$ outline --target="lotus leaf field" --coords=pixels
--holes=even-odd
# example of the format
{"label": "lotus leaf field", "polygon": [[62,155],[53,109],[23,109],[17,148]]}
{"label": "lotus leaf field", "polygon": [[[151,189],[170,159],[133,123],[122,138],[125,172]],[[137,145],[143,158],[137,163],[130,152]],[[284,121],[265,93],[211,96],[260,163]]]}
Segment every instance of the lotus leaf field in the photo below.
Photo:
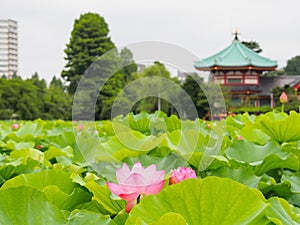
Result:
{"label": "lotus leaf field", "polygon": [[[119,116],[110,121],[89,122],[85,121],[72,122],[60,121],[2,121],[0,127],[0,224],[7,225],[50,225],[62,224],[77,225],[99,224],[104,225],[142,225],[146,224],[157,225],[197,225],[270,224],[285,225],[300,224],[300,115],[292,110],[290,113],[272,112],[257,116],[245,114],[228,117],[222,121],[182,120],[173,115],[169,117],[159,111],[153,114],[142,113],[137,115],[129,114],[125,117]],[[111,192],[107,184],[117,183],[116,171],[120,168],[127,170],[135,165],[140,165],[164,172],[162,189],[157,193],[139,198],[131,210],[126,211],[126,201]],[[186,179],[179,182],[169,182],[172,172],[179,167],[191,168],[196,172],[197,178]]]}

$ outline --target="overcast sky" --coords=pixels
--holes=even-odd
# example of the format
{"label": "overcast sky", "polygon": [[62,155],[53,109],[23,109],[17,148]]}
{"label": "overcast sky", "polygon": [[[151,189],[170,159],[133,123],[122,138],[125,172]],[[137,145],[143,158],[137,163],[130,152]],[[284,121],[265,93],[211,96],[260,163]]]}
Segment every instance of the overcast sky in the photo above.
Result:
{"label": "overcast sky", "polygon": [[247,41],[253,40],[258,42],[263,50],[262,55],[278,61],[279,67],[285,66],[288,59],[300,54],[300,0],[281,1],[277,0],[228,0],[224,1],[218,0],[203,1],[199,0],[83,0],[1,0],[0,18],[9,18],[18,21],[19,29],[19,74],[23,77],[30,77],[35,71],[49,82],[54,74],[58,76],[66,63],[63,50],[68,42],[73,27],[74,19],[79,18],[80,14],[88,12],[95,12],[103,16],[108,24],[113,42],[118,46],[123,46],[134,42],[145,41],[162,41],[177,45],[194,53],[201,59],[209,56],[228,46],[233,38],[231,33],[236,26],[241,33],[240,39]]}

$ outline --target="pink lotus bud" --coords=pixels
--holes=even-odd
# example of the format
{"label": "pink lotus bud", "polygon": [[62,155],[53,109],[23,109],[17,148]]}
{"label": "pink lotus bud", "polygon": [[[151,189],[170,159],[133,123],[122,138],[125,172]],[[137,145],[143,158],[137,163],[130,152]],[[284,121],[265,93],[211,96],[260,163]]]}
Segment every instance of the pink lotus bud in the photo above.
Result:
{"label": "pink lotus bud", "polygon": [[78,125],[78,131],[83,131],[84,129],[84,123],[83,125],[82,123]]}
{"label": "pink lotus bud", "polygon": [[36,144],[36,147],[37,149],[41,149],[42,147],[42,146],[38,144],[37,146]]}
{"label": "pink lotus bud", "polygon": [[12,124],[11,127],[13,129],[18,129],[19,127],[19,125],[17,124]]}
{"label": "pink lotus bud", "polygon": [[280,103],[284,104],[288,102],[288,98],[285,92],[282,92],[282,93],[279,99],[280,101]]}
{"label": "pink lotus bud", "polygon": [[243,140],[243,136],[239,136],[238,139],[239,140]]}
{"label": "pink lotus bud", "polygon": [[128,212],[137,204],[137,200],[144,196],[153,194],[157,194],[162,188],[164,184],[164,176],[165,172],[162,170],[157,170],[155,165],[153,164],[146,168],[143,167],[139,161],[137,164],[136,162],[130,171],[128,165],[124,163],[122,168],[117,169],[116,173],[116,177],[118,182],[118,184],[107,182],[108,187],[112,193],[127,201],[126,208],[126,212]]}
{"label": "pink lotus bud", "polygon": [[186,179],[193,178],[197,178],[195,171],[192,169],[191,168],[179,167],[178,169],[174,170],[172,170],[172,174],[170,180],[169,179],[169,184],[175,184],[180,182]]}

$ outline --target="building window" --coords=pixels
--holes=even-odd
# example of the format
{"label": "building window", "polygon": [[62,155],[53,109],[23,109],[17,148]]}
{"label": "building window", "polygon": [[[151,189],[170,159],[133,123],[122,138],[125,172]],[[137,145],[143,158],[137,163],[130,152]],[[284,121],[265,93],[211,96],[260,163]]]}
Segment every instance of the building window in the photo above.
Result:
{"label": "building window", "polygon": [[242,79],[238,78],[229,78],[231,79],[227,79],[227,83],[230,84],[241,84],[242,83]]}

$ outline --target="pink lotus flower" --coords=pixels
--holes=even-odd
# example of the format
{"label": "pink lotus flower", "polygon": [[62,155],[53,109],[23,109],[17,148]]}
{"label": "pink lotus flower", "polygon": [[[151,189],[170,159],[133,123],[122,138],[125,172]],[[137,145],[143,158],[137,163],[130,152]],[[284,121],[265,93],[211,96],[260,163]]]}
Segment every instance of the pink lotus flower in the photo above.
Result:
{"label": "pink lotus flower", "polygon": [[19,127],[19,125],[17,124],[12,124],[11,127],[13,129],[18,129]]}
{"label": "pink lotus flower", "polygon": [[238,140],[243,140],[243,136],[240,135],[238,138]]}
{"label": "pink lotus flower", "polygon": [[161,190],[164,184],[164,176],[165,172],[161,170],[157,170],[154,164],[146,168],[143,167],[140,162],[134,164],[131,171],[128,166],[124,163],[122,168],[117,169],[116,174],[117,180],[119,184],[118,185],[113,183],[107,182],[108,187],[112,193],[127,201],[126,208],[126,212],[129,212],[137,203],[137,199],[147,195],[156,194]]}
{"label": "pink lotus flower", "polygon": [[288,98],[285,92],[282,92],[282,93],[279,99],[280,101],[280,103],[284,104],[288,102]]}
{"label": "pink lotus flower", "polygon": [[36,144],[36,147],[37,149],[41,149],[42,147],[42,146],[38,144],[37,146]]}
{"label": "pink lotus flower", "polygon": [[172,174],[169,181],[169,184],[175,184],[180,182],[186,179],[193,178],[197,178],[195,171],[192,169],[191,168],[179,167],[178,169],[174,170],[172,170]]}

